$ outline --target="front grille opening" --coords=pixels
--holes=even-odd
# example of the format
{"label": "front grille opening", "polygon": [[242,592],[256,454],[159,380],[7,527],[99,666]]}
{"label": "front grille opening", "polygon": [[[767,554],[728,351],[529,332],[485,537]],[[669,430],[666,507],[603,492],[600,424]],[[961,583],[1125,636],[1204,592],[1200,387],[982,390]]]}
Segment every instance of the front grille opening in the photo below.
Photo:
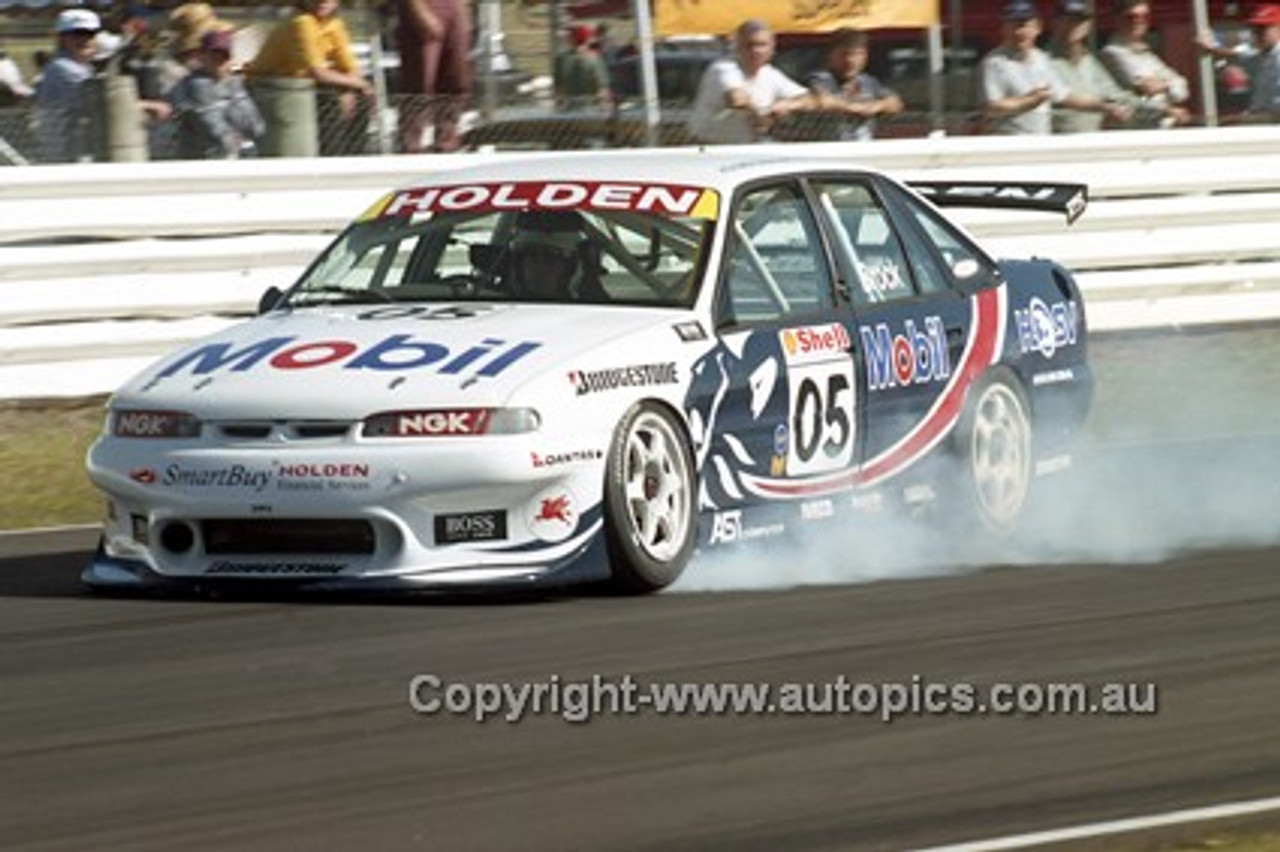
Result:
{"label": "front grille opening", "polygon": [[350,430],[352,424],[343,422],[305,422],[292,425],[292,431],[294,436],[300,439],[314,439],[345,436]]}
{"label": "front grille opening", "polygon": [[225,422],[217,425],[221,435],[232,440],[264,440],[270,438],[276,430],[280,430],[280,437],[298,440],[309,440],[344,437],[351,431],[353,424],[349,421],[318,421],[290,421],[251,421]]}
{"label": "front grille opening", "polygon": [[271,433],[273,426],[269,423],[226,423],[219,426],[220,431],[225,437],[242,440],[259,440],[267,438]]}
{"label": "front grille opening", "polygon": [[210,555],[293,554],[329,554],[368,555],[374,552],[376,542],[373,526],[366,520],[344,519],[209,519],[201,523],[206,553]]}

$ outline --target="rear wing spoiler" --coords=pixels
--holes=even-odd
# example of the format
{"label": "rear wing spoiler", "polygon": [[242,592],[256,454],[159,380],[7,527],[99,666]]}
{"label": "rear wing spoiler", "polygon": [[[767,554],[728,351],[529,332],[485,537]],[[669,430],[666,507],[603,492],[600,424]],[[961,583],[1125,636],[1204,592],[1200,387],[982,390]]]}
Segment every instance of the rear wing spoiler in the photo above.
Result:
{"label": "rear wing spoiler", "polygon": [[1085,184],[1063,183],[1042,183],[999,181],[928,181],[907,181],[910,187],[940,207],[972,207],[1034,210],[1063,213],[1070,225],[1084,212],[1088,202],[1088,188]]}

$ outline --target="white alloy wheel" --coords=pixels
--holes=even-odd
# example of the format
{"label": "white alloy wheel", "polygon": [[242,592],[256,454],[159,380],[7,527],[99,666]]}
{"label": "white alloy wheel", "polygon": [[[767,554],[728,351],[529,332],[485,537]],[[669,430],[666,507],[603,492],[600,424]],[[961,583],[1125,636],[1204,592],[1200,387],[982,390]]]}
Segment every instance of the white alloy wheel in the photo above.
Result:
{"label": "white alloy wheel", "polygon": [[651,591],[671,583],[682,571],[692,551],[695,537],[694,488],[692,457],[681,430],[664,409],[644,403],[628,413],[616,433],[607,471],[606,507],[613,554],[615,582],[629,591]]}
{"label": "white alloy wheel", "polygon": [[994,531],[1001,533],[1010,532],[1022,511],[1030,489],[1032,429],[1022,395],[1003,380],[998,379],[982,387],[973,405],[966,443],[967,466],[975,509],[983,522]]}

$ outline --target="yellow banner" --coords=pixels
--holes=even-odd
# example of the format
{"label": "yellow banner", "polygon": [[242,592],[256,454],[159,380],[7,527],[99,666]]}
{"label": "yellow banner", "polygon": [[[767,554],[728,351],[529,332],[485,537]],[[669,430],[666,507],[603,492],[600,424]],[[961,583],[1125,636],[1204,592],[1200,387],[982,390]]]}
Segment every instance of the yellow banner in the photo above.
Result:
{"label": "yellow banner", "polygon": [[746,19],[760,19],[777,32],[826,32],[845,27],[864,29],[888,28],[923,28],[939,23],[939,0],[654,0],[654,25],[657,35],[707,34],[727,35]]}

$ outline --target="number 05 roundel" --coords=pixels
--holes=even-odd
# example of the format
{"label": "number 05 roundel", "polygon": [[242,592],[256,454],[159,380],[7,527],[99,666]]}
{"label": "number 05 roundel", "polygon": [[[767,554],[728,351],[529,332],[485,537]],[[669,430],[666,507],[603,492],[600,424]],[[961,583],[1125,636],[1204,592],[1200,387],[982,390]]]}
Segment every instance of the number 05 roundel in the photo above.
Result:
{"label": "number 05 roundel", "polygon": [[788,329],[778,332],[785,360],[789,393],[789,430],[791,438],[788,449],[787,469],[790,475],[802,476],[844,469],[852,463],[855,444],[855,387],[848,332],[841,323]]}

